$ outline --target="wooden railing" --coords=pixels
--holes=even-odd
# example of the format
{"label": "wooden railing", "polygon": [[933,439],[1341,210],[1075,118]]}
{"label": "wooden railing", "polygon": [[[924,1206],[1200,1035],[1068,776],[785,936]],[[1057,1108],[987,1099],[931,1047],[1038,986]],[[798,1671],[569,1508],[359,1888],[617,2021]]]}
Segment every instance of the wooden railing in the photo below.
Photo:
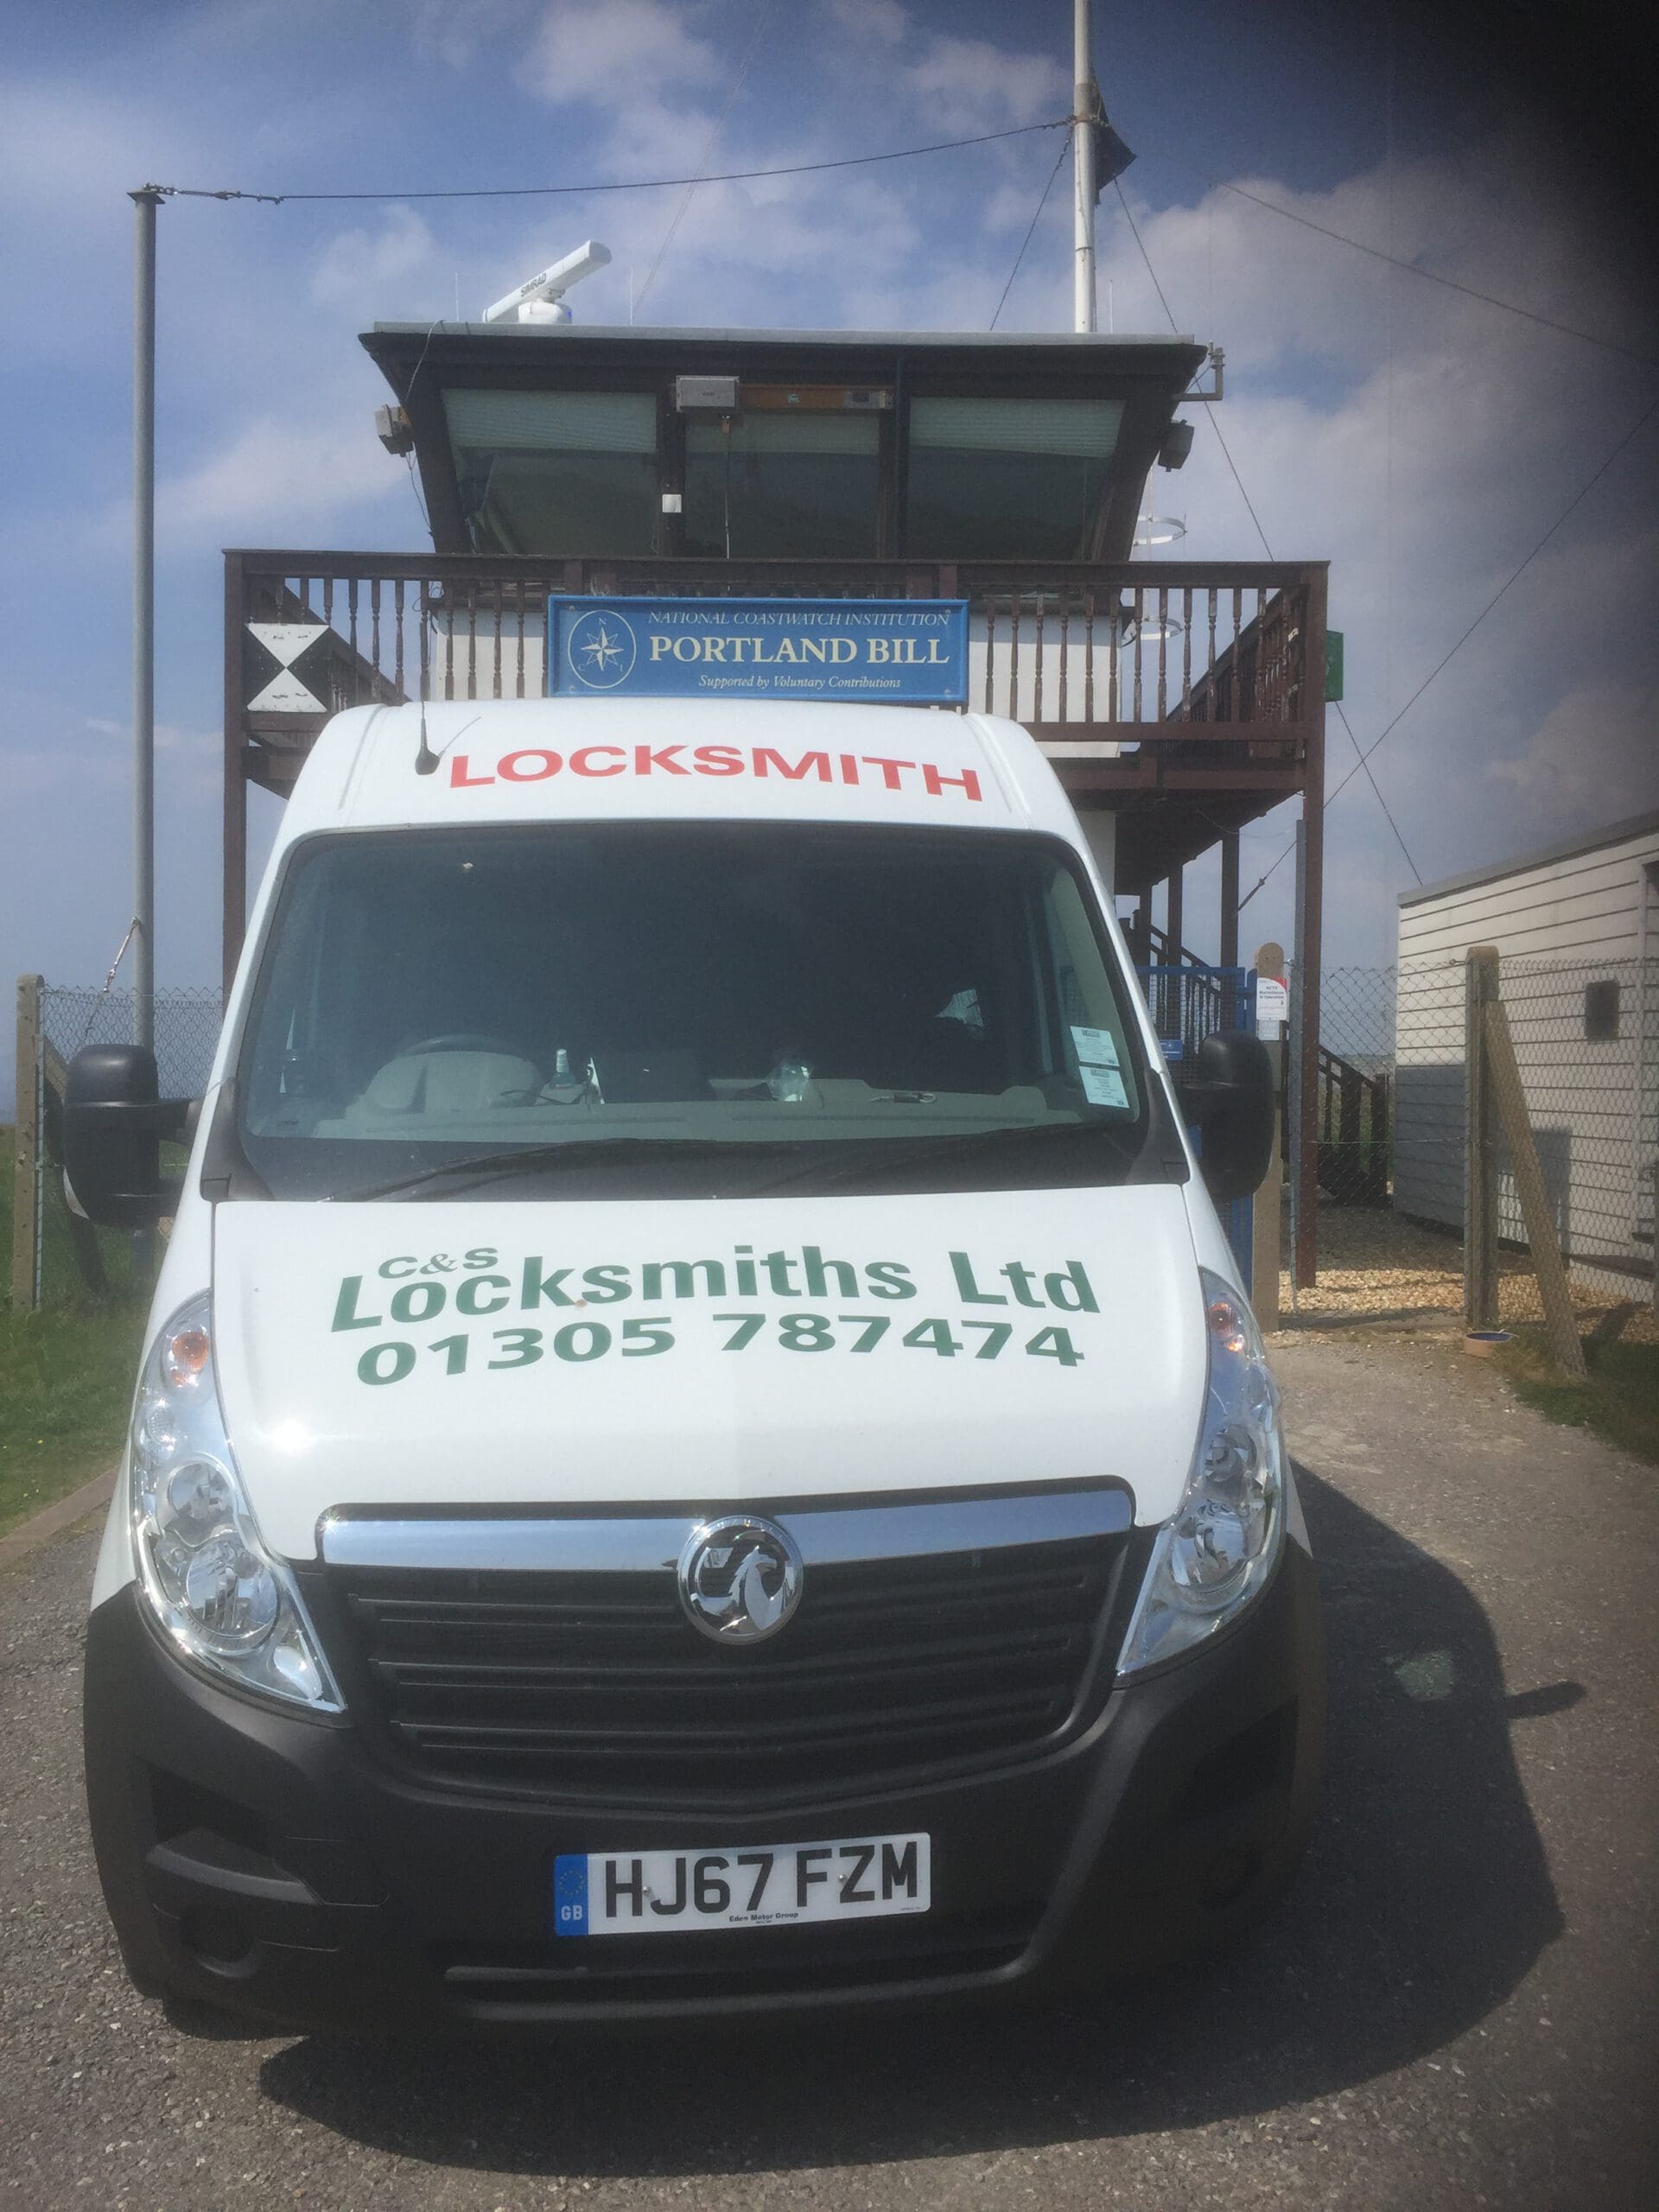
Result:
{"label": "wooden railing", "polygon": [[[252,779],[283,791],[324,719],[346,706],[379,701],[541,696],[543,690],[546,602],[550,594],[966,598],[969,605],[969,707],[1018,718],[1058,753],[1076,747],[1077,760],[1118,759],[1125,747],[1147,750],[1146,782],[1157,780],[1151,753],[1230,772],[1244,762],[1292,763],[1305,741],[1302,673],[1312,624],[1323,639],[1323,564],[1074,564],[532,559],[281,551],[232,551],[226,556],[226,734]],[[316,703],[263,701],[272,671],[249,625],[315,625],[319,636],[296,676]],[[1244,754],[1219,751],[1243,741]]]}
{"label": "wooden railing", "polygon": [[1318,1179],[1320,1186],[1339,1203],[1382,1206],[1389,1200],[1391,1079],[1388,1070],[1369,1071],[1320,1045],[1318,1048]]}

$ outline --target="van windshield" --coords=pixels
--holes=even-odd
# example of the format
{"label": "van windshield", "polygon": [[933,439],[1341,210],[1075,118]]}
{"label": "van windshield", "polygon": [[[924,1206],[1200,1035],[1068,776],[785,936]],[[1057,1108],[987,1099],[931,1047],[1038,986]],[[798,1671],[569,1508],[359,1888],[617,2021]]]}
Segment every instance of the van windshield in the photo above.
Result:
{"label": "van windshield", "polygon": [[641,823],[327,835],[295,848],[274,910],[237,1071],[238,1135],[248,1166],[276,1197],[450,1196],[488,1182],[506,1197],[627,1194],[1023,1186],[1124,1180],[1143,1153],[1149,1121],[1145,1065],[1111,945],[1096,926],[1073,857],[1056,840],[1018,835],[782,825],[772,823]]}

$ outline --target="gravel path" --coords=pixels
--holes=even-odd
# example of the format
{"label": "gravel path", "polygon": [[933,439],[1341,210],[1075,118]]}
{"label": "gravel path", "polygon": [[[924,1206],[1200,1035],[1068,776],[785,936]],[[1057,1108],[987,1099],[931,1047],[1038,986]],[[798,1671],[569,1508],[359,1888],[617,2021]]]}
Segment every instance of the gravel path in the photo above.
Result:
{"label": "gravel path", "polygon": [[1236,1951],[1094,2012],[527,2050],[397,2055],[312,2038],[213,2042],[182,2037],[127,1987],[104,1918],[83,1827],[77,1720],[81,1619],[95,1539],[81,1531],[0,1575],[0,2204],[157,2212],[275,2206],[467,2208],[718,2206],[1258,2208],[1617,2208],[1659,2202],[1659,2133],[1651,2109],[1659,2001],[1655,1918],[1659,1805],[1659,1475],[1515,1406],[1484,1366],[1412,1340],[1298,1343],[1276,1353],[1328,1599],[1333,1667],[1332,1748],[1325,1814],[1306,1872],[1273,1919]]}

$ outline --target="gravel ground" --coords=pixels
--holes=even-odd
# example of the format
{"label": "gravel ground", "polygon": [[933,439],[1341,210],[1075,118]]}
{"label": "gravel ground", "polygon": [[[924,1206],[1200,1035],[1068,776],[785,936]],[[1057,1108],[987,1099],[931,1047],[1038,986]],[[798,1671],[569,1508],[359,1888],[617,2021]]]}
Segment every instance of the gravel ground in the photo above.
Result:
{"label": "gravel ground", "polygon": [[212,2041],[182,2036],[126,1986],[102,1911],[82,1821],[77,1719],[81,1619],[95,1539],[77,1533],[0,1577],[0,2202],[152,2212],[280,2206],[467,2208],[718,2206],[1205,2206],[1618,2208],[1659,2202],[1659,2130],[1653,2117],[1659,1679],[1659,1478],[1586,1436],[1551,1427],[1514,1403],[1483,1364],[1413,1339],[1300,1342],[1276,1351],[1327,1595],[1333,1664],[1332,1742],[1325,1814],[1304,1874],[1269,1922],[1230,1954],[1090,2011],[627,2044],[410,2056],[314,2038]]}

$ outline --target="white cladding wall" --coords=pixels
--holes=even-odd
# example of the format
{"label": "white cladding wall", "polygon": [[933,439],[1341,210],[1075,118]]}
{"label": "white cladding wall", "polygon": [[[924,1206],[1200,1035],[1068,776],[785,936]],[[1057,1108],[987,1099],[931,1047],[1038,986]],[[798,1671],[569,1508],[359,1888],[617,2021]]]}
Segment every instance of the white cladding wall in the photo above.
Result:
{"label": "white cladding wall", "polygon": [[[1401,1212],[1461,1226],[1464,1205],[1465,960],[1471,946],[1492,944],[1500,955],[1500,980],[1552,1205],[1567,1250],[1647,1263],[1652,1259],[1654,1163],[1659,1122],[1659,823],[1609,842],[1401,906],[1396,999],[1395,1204]],[[1585,985],[1601,979],[1619,985],[1618,1035],[1595,1042],[1585,1036]],[[1507,1162],[1500,1173],[1500,1235],[1522,1241],[1521,1212]]]}

